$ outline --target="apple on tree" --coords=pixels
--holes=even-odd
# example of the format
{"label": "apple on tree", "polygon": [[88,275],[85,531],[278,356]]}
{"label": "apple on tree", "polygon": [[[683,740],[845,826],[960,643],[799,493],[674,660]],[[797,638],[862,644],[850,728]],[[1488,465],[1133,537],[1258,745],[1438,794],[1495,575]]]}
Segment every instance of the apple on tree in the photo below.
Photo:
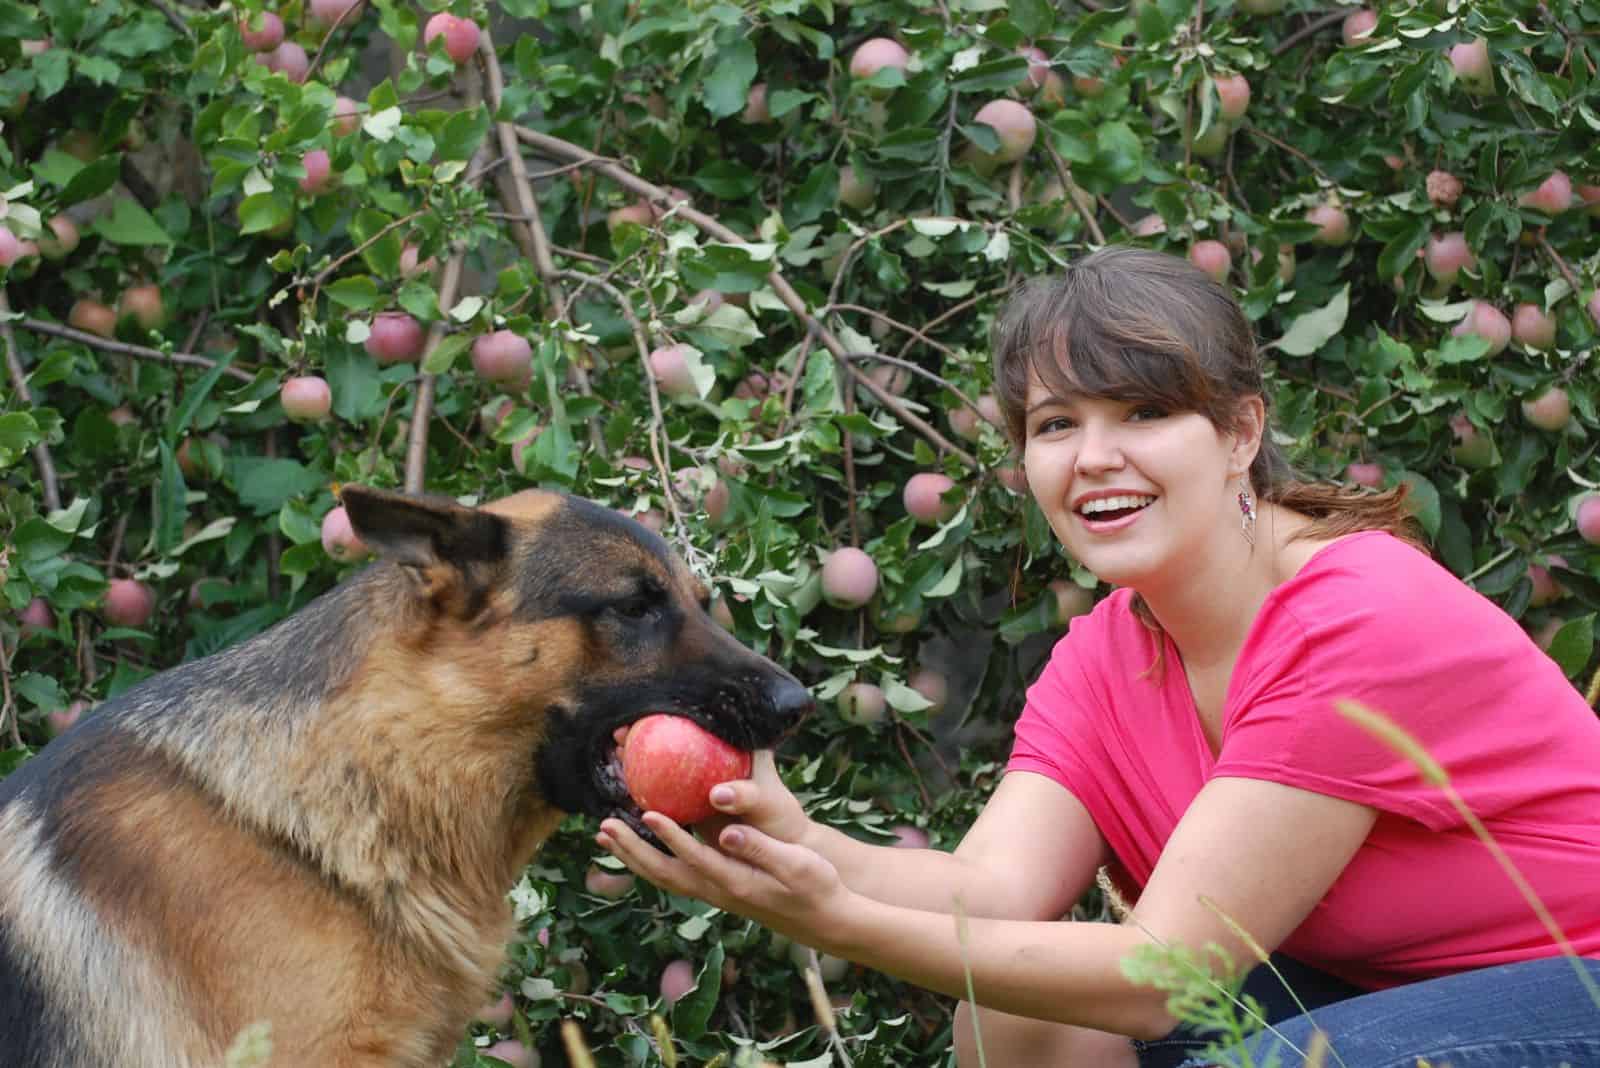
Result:
{"label": "apple on tree", "polygon": [[919,523],[926,525],[934,525],[948,521],[959,509],[959,503],[944,501],[944,495],[955,487],[955,483],[950,477],[939,472],[920,472],[910,477],[905,484],[902,495],[906,512]]}
{"label": "apple on tree", "polygon": [[1188,258],[1194,264],[1220,284],[1226,283],[1232,264],[1232,257],[1228,248],[1223,242],[1213,239],[1205,239],[1195,242],[1189,249]]}
{"label": "apple on tree", "polygon": [[990,162],[1007,163],[1021,159],[1030,151],[1037,137],[1037,121],[1026,106],[1016,101],[1002,98],[985,103],[974,115],[974,122],[992,127],[999,139],[999,147],[992,153],[980,151],[979,156]]}
{"label": "apple on tree", "polygon": [[1600,545],[1600,493],[1587,493],[1582,496],[1575,507],[1574,514],[1575,524],[1580,537],[1591,545]]}
{"label": "apple on tree", "polygon": [[426,336],[419,322],[407,313],[390,311],[378,314],[371,323],[368,337],[364,343],[365,350],[381,364],[389,364],[415,361],[421,356]]}
{"label": "apple on tree", "polygon": [[346,562],[366,556],[370,550],[355,532],[345,507],[341,505],[333,508],[324,516],[321,526],[321,543],[326,553],[335,560]]}
{"label": "apple on tree", "polygon": [[113,579],[109,584],[102,605],[101,612],[106,621],[116,626],[135,628],[144,626],[151,618],[155,605],[155,595],[149,587],[134,579]]}
{"label": "apple on tree", "polygon": [[512,331],[501,329],[480,336],[474,340],[471,352],[471,358],[474,369],[481,378],[491,382],[526,383],[531,377],[532,347],[526,339]]}
{"label": "apple on tree", "polygon": [[1525,419],[1532,425],[1540,429],[1552,432],[1559,432],[1565,429],[1571,420],[1572,408],[1570,399],[1566,390],[1558,386],[1552,386],[1536,396],[1521,401],[1521,409]]}
{"label": "apple on tree", "polygon": [[464,63],[477,51],[481,34],[480,28],[473,20],[461,18],[447,12],[440,12],[430,18],[424,29],[424,46],[429,45],[442,34],[444,52],[458,65]]}
{"label": "apple on tree", "polygon": [[661,1000],[668,1005],[673,1004],[697,988],[695,965],[687,959],[679,958],[671,961],[664,967],[658,983]]}
{"label": "apple on tree", "polygon": [[693,397],[699,394],[686,360],[686,345],[680,343],[657,348],[648,354],[648,363],[651,374],[664,394],[675,397]]}
{"label": "apple on tree", "polygon": [[1491,304],[1480,300],[1474,302],[1468,313],[1451,331],[1454,336],[1476,335],[1489,341],[1488,355],[1497,355],[1505,349],[1510,342],[1512,327],[1506,316]]}
{"label": "apple on tree", "polygon": [[1570,208],[1573,200],[1572,184],[1568,176],[1561,170],[1555,170],[1534,189],[1522,195],[1519,199],[1519,204],[1544,214],[1553,216],[1561,214]]}
{"label": "apple on tree", "polygon": [[910,55],[904,47],[892,39],[879,37],[866,40],[857,47],[851,58],[849,69],[853,79],[868,79],[887,67],[904,73],[909,64]]}
{"label": "apple on tree", "polygon": [[858,608],[870,601],[878,586],[878,568],[870,555],[857,547],[845,546],[833,551],[824,562],[820,573],[823,598],[836,607],[845,608]]}
{"label": "apple on tree", "polygon": [[247,49],[253,52],[267,52],[276,48],[284,40],[285,30],[281,17],[274,12],[259,12],[240,20],[241,37]]}
{"label": "apple on tree", "polygon": [[635,884],[635,876],[629,871],[612,871],[597,864],[591,864],[586,872],[584,881],[585,889],[589,894],[609,900],[617,900],[627,895]]}
{"label": "apple on tree", "polygon": [[280,389],[280,402],[287,417],[295,422],[315,422],[326,418],[331,410],[331,390],[326,380],[319,376],[296,376],[286,380]]}
{"label": "apple on tree", "polygon": [[1556,339],[1557,327],[1556,321],[1536,304],[1524,302],[1515,307],[1511,320],[1513,338],[1528,348],[1536,350],[1546,350],[1552,347]]}
{"label": "apple on tree", "polygon": [[1448,53],[1449,61],[1456,76],[1468,93],[1476,95],[1491,93],[1494,87],[1494,74],[1487,43],[1482,37],[1453,45]]}
{"label": "apple on tree", "polygon": [[839,693],[837,704],[840,716],[845,722],[860,726],[870,726],[883,722],[887,711],[886,696],[881,688],[874,684],[862,682],[852,682]]}

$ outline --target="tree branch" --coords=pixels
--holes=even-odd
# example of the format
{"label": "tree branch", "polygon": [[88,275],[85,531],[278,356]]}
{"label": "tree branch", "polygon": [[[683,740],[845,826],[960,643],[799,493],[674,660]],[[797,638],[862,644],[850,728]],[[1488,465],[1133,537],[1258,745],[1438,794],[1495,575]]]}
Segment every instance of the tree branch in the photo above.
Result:
{"label": "tree branch", "polygon": [[[73,341],[95,349],[147,360],[209,369],[215,367],[218,361],[196,354],[184,352],[165,353],[160,350],[107,338],[50,322],[25,318],[18,323],[23,329]],[[243,382],[254,382],[256,369],[247,365],[232,364],[223,373]]]}
{"label": "tree branch", "polygon": [[[0,286],[0,339],[4,345],[7,368],[17,395],[25,405],[32,407],[33,400],[17,349],[15,336],[9,316],[11,312],[8,292]],[[32,448],[39,471],[43,496],[47,509],[53,511],[61,508],[61,503],[56,469],[47,443],[42,440]]]}

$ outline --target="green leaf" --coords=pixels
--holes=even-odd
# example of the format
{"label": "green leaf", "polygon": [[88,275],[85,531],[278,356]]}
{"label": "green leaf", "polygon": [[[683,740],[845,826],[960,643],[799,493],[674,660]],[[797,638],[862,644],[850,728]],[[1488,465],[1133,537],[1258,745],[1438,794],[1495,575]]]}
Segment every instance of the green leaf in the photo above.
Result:
{"label": "green leaf", "polygon": [[294,496],[312,492],[324,486],[327,480],[323,474],[290,459],[255,456],[235,456],[230,458],[229,475],[242,503],[259,516],[277,512],[285,501]]}
{"label": "green leaf", "polygon": [[720,942],[714,942],[697,974],[695,988],[673,1004],[671,1012],[671,1025],[674,1036],[689,1041],[694,1041],[704,1036],[707,1023],[720,997],[722,970],[725,952]]}
{"label": "green leaf", "polygon": [[160,463],[160,478],[152,490],[152,507],[156,548],[161,553],[170,553],[183,539],[183,528],[187,513],[187,488],[183,474],[176,461],[174,449],[167,439],[158,443]]}
{"label": "green leaf", "polygon": [[452,333],[443,337],[438,345],[426,355],[422,362],[421,369],[426,374],[441,374],[450,370],[459,355],[471,345],[473,339],[465,333]]}
{"label": "green leaf", "polygon": [[759,71],[754,45],[749,38],[742,35],[730,42],[725,42],[718,52],[716,62],[701,84],[702,99],[713,118],[722,119],[744,110],[749,89]]}
{"label": "green leaf", "polygon": [[440,160],[469,160],[490,127],[491,119],[486,107],[479,107],[457,112],[445,121],[436,138],[436,151]]}
{"label": "green leaf", "polygon": [[1430,538],[1437,537],[1442,518],[1440,497],[1437,489],[1425,476],[1413,471],[1405,471],[1400,480],[1409,485],[1410,489],[1407,505]]}
{"label": "green leaf", "polygon": [[34,672],[28,671],[20,674],[15,681],[16,692],[37,708],[46,712],[66,708],[70,699],[53,677]]}
{"label": "green leaf", "polygon": [[0,415],[0,449],[18,453],[30,448],[43,439],[37,423],[29,412],[10,412]]}
{"label": "green leaf", "polygon": [[1008,14],[1011,20],[1024,35],[1030,38],[1038,38],[1044,36],[1053,28],[1055,17],[1054,6],[1045,0],[1010,0],[1008,7]]}
{"label": "green leaf", "polygon": [[362,421],[376,414],[382,407],[381,381],[378,367],[372,359],[353,349],[340,346],[329,351],[324,370],[333,398],[333,411],[339,418],[353,423]]}
{"label": "green leaf", "polygon": [[963,92],[1003,91],[1013,88],[1023,81],[1028,68],[1028,60],[1021,55],[1014,54],[978,64],[954,76],[950,84],[953,89]]}
{"label": "green leaf", "polygon": [[1575,679],[1585,670],[1594,648],[1595,613],[1590,614],[1567,621],[1556,633],[1549,647],[1549,654],[1557,663],[1568,677]]}
{"label": "green leaf", "polygon": [[195,413],[204,402],[234,359],[238,350],[236,346],[230,349],[193,385],[185,393],[181,403],[169,419],[165,435],[168,442],[175,443],[188,427]]}
{"label": "green leaf", "polygon": [[341,279],[327,286],[324,291],[330,299],[341,306],[357,310],[367,310],[386,302],[388,296],[380,292],[377,282],[369,275],[353,275]]}
{"label": "green leaf", "polygon": [[109,217],[103,216],[97,219],[93,225],[93,231],[106,240],[116,244],[137,246],[172,245],[173,240],[144,208],[131,198],[121,198],[116,201]]}
{"label": "green leaf", "polygon": [[1328,304],[1299,315],[1290,325],[1284,336],[1268,344],[1292,356],[1307,356],[1313,354],[1344,329],[1349,309],[1349,287],[1346,283]]}
{"label": "green leaf", "polygon": [[57,558],[73,541],[73,533],[60,530],[41,517],[33,516],[23,521],[15,530],[12,540],[17,553],[24,562],[36,562]]}
{"label": "green leaf", "polygon": [[774,269],[771,259],[754,259],[746,249],[730,245],[713,245],[705,248],[686,252],[681,256],[680,271],[685,284],[692,289],[710,288],[723,293],[750,292],[765,285],[767,276]]}
{"label": "green leaf", "polygon": [[293,214],[293,203],[287,194],[274,190],[252,194],[241,201],[238,211],[243,235],[269,231],[288,221]]}
{"label": "green leaf", "polygon": [[78,167],[64,187],[59,204],[64,207],[94,198],[112,188],[120,176],[121,155],[113,153],[98,158],[86,166]]}

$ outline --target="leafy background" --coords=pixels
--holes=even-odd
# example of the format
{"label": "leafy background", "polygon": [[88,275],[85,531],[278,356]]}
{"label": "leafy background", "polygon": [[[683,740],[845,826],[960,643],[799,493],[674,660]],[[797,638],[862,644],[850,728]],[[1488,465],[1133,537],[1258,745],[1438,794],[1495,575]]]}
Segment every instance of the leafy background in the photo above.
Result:
{"label": "leafy background", "polygon": [[[1369,37],[1343,38],[1351,7],[1297,0],[1099,2],[517,0],[449,5],[484,29],[483,47],[460,67],[419,33],[440,3],[362,2],[331,27],[293,0],[273,8],[312,62],[303,83],[269,71],[244,48],[237,20],[271,5],[0,0],[0,211],[20,238],[65,212],[84,234],[70,255],[24,258],[4,272],[6,379],[0,443],[5,710],[2,772],[48,741],[52,712],[112,697],[153,672],[259,632],[361,565],[331,558],[320,538],[338,483],[355,481],[488,499],[535,484],[573,491],[649,519],[713,582],[732,628],[813,685],[820,710],[784,753],[784,772],[819,817],[878,841],[909,825],[951,848],[995,782],[1027,681],[1095,581],[1061,554],[1026,496],[988,402],[987,332],[1017,282],[1117,240],[1184,253],[1205,240],[1230,249],[1228,277],[1269,351],[1280,436],[1308,475],[1407,482],[1440,560],[1524,623],[1580,687],[1594,674],[1600,552],[1576,533],[1576,501],[1597,487],[1597,336],[1600,2],[1385,3]],[[950,1004],[869,972],[822,960],[838,1033],[819,1028],[795,964],[809,956],[740,920],[636,884],[615,900],[592,893],[590,826],[571,820],[514,892],[522,931],[504,978],[518,1016],[464,1037],[461,1065],[498,1034],[519,1037],[559,1064],[562,1020],[577,1020],[598,1063],[927,1064],[947,1056]],[[153,330],[125,318],[109,338],[66,327],[73,304],[157,284],[165,316]],[[1473,303],[1534,306],[1555,322],[1549,347],[1452,334]],[[870,552],[882,582],[865,608],[839,609],[820,598],[820,563],[843,544]],[[378,364],[362,346],[374,314],[404,310],[429,330],[421,363]],[[472,370],[472,339],[495,328],[523,336],[534,354],[526,383],[492,383]],[[1000,97],[1024,103],[1038,132],[1021,160],[996,164],[997,133],[974,115]],[[319,424],[287,421],[277,388],[295,373],[327,378],[334,415]],[[932,525],[908,517],[900,493],[914,472],[949,476],[954,515]],[[111,625],[101,609],[109,580],[136,578],[158,598],[147,625]],[[882,35],[907,48],[909,67],[853,78],[848,63],[859,43]],[[1449,283],[1432,277],[1423,250],[1444,233],[1460,233],[1475,262]],[[1481,38],[1493,61],[1488,91],[1455,75],[1449,50]],[[1522,405],[1554,386],[1566,392],[1572,417],[1555,431],[1531,424]],[[656,978],[673,959],[689,960],[698,988],[669,1009]],[[836,700],[852,681],[879,686],[889,710],[875,721]],[[1520,200],[1559,170],[1574,191],[1565,210],[1543,211]],[[683,345],[689,389],[651,376],[648,352]],[[1349,240],[1323,244],[1306,212],[1332,203],[1348,214]],[[1246,77],[1249,110],[1225,119],[1213,78]],[[304,155],[329,152],[335,185],[304,193]],[[359,130],[335,134],[335,96],[359,103]],[[1430,172],[1459,179],[1459,198],[1430,199]],[[1053,78],[1031,87],[1027,46],[1040,48]],[[50,606],[48,626],[20,625],[36,598]],[[746,110],[759,83],[768,114]]]}

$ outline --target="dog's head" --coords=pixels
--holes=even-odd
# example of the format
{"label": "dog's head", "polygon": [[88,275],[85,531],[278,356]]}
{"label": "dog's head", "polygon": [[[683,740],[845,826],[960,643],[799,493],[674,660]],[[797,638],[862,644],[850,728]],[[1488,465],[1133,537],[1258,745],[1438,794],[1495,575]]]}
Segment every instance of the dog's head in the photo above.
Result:
{"label": "dog's head", "polygon": [[530,490],[475,509],[442,498],[410,496],[347,485],[340,494],[358,536],[397,568],[412,609],[404,616],[410,644],[427,663],[432,693],[450,690],[449,731],[478,730],[531,744],[536,793],[545,801],[567,812],[622,815],[638,827],[638,813],[622,783],[614,733],[649,713],[683,715],[731,744],[746,750],[773,746],[813,707],[808,690],[789,673],[741,644],[707,614],[708,592],[659,536],[615,511],[580,498]]}

